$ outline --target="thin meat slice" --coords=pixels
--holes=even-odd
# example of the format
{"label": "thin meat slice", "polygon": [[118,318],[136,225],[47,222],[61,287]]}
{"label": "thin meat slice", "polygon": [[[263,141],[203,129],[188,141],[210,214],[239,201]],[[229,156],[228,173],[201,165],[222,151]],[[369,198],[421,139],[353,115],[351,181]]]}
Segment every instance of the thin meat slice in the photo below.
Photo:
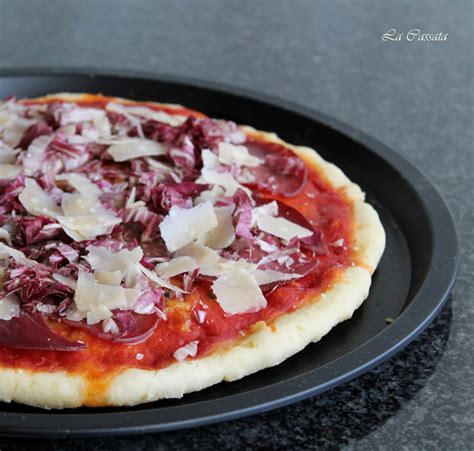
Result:
{"label": "thin meat slice", "polygon": [[112,319],[114,326],[110,328],[110,331],[105,332],[104,327],[102,322],[97,324],[89,325],[84,321],[78,321],[64,320],[65,324],[84,330],[93,335],[106,340],[118,343],[129,344],[138,344],[143,342],[152,335],[162,316],[158,313],[148,314],[140,314],[130,311],[121,311],[114,314]]}
{"label": "thin meat slice", "polygon": [[37,313],[21,312],[20,316],[9,320],[0,320],[0,345],[15,348],[40,350],[63,351],[77,351],[85,348],[85,344],[72,341],[54,332],[49,326],[43,314]]}
{"label": "thin meat slice", "polygon": [[249,152],[253,155],[260,157],[264,157],[264,163],[252,168],[245,168],[242,172],[242,176],[241,183],[247,186],[260,189],[277,195],[281,195],[287,197],[293,197],[301,193],[306,185],[308,176],[306,167],[303,161],[294,155],[276,154],[269,154],[263,153],[261,149],[254,145],[248,145]]}

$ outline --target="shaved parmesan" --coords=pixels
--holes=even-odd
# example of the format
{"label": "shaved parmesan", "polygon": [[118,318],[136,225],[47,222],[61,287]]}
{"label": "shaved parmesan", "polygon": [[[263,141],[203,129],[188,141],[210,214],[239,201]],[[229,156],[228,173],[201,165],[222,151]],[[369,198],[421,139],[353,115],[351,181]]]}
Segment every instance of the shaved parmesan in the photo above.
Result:
{"label": "shaved parmesan", "polygon": [[258,270],[258,269],[254,271],[253,270],[252,275],[258,284],[259,285],[263,285],[279,281],[285,281],[293,279],[303,277],[298,274],[292,274],[282,273],[278,271],[272,270]]}
{"label": "shaved parmesan", "polygon": [[214,185],[210,190],[203,191],[199,196],[195,198],[195,204],[206,202],[209,202],[214,205],[217,199],[218,199],[224,196],[225,194],[224,190],[219,186],[218,185]]}
{"label": "shaved parmesan", "polygon": [[253,276],[247,271],[243,269],[239,269],[220,275],[212,285],[212,289],[217,298],[217,302],[225,313],[232,314],[238,314],[258,311],[266,307],[267,302],[262,292]]}
{"label": "shaved parmesan", "polygon": [[11,244],[11,235],[9,231],[4,227],[0,227],[0,240],[5,240],[10,246]]}
{"label": "shaved parmesan", "polygon": [[88,139],[88,140],[97,141],[101,139],[109,139],[111,136],[111,125],[109,120],[106,115],[102,117],[93,118],[92,123],[88,123],[82,124],[81,131],[82,136]]}
{"label": "shaved parmesan", "polygon": [[74,106],[71,110],[64,112],[60,114],[60,124],[62,125],[75,124],[86,121],[91,121],[95,119],[103,118],[105,115],[105,111],[101,109],[91,108],[79,108]]}
{"label": "shaved parmesan", "polygon": [[32,267],[38,264],[36,261],[28,259],[23,252],[8,246],[1,242],[0,243],[0,258],[6,258],[10,257],[14,259],[18,263],[22,265]]}
{"label": "shaved parmesan", "polygon": [[66,235],[68,236],[75,241],[79,242],[87,239],[87,237],[79,232],[73,230],[68,228],[63,225],[61,226]]}
{"label": "shaved parmesan", "polygon": [[219,162],[218,158],[211,150],[207,149],[203,149],[201,155],[203,163],[203,167],[209,169],[214,169],[219,166]]}
{"label": "shaved parmesan", "polygon": [[25,208],[30,214],[47,216],[52,218],[56,218],[62,213],[60,208],[53,199],[52,199],[42,189],[34,179],[26,178],[25,181],[25,186],[19,196],[19,200]]}
{"label": "shaved parmesan", "polygon": [[243,269],[251,272],[257,270],[257,265],[246,261],[247,260],[235,260],[220,258],[216,263],[210,266],[205,267],[200,270],[201,274],[207,276],[218,276],[225,273],[240,269]]}
{"label": "shaved parmesan", "polygon": [[160,277],[167,278],[180,274],[191,271],[198,268],[213,265],[219,260],[219,256],[217,252],[205,246],[194,242],[183,247],[176,253],[176,257],[167,262],[160,263],[154,268]]}
{"label": "shaved parmesan", "polygon": [[35,120],[27,119],[22,118],[15,115],[4,112],[0,112],[0,135],[4,143],[13,148],[17,146],[27,129],[36,122]]}
{"label": "shaved parmesan", "polygon": [[138,289],[142,291],[149,289],[149,277],[145,276],[141,269],[142,269],[140,264],[136,264],[135,266],[131,267],[124,277],[124,287]]}
{"label": "shaved parmesan", "polygon": [[95,197],[87,196],[77,193],[72,194],[70,193],[65,193],[62,197],[61,205],[64,215],[70,217],[81,216],[85,216],[89,215],[95,211],[91,211],[96,204],[97,206],[97,200]]}
{"label": "shaved parmesan", "polygon": [[267,253],[272,253],[277,251],[279,247],[266,241],[262,239],[258,239],[257,238],[256,243],[260,248],[263,251]]}
{"label": "shaved parmesan", "polygon": [[259,229],[284,240],[288,241],[295,237],[300,238],[305,238],[313,235],[313,231],[307,229],[285,219],[280,217],[264,216],[258,218],[257,223]]}
{"label": "shaved parmesan", "polygon": [[162,287],[167,288],[170,290],[175,291],[179,293],[185,293],[185,291],[174,285],[167,282],[159,277],[158,276],[155,272],[150,270],[146,268],[142,265],[141,264],[137,264],[137,266],[141,272],[145,275],[152,281],[158,285]]}
{"label": "shaved parmesan", "polygon": [[188,356],[194,357],[197,353],[198,349],[198,341],[191,341],[191,342],[180,348],[175,351],[173,355],[176,360],[180,362],[184,361]]}
{"label": "shaved parmesan", "polygon": [[214,250],[210,248],[196,242],[194,242],[185,246],[175,253],[176,256],[188,256],[194,259],[197,263],[199,267],[203,267],[212,265],[216,263],[219,259],[219,254]]}
{"label": "shaved parmesan", "polygon": [[167,248],[170,252],[174,252],[189,243],[193,241],[200,236],[208,232],[218,225],[217,218],[212,205],[208,201],[189,209],[184,209],[174,205],[170,210],[168,214],[159,225],[162,237],[165,242]]}
{"label": "shaved parmesan", "polygon": [[103,320],[102,327],[102,329],[104,333],[109,333],[116,334],[120,331],[119,330],[117,323],[111,318],[106,318],[108,319]]}
{"label": "shaved parmesan", "polygon": [[166,154],[166,148],[165,146],[154,141],[138,138],[130,138],[123,142],[113,144],[108,148],[108,152],[116,162],[121,162],[137,158],[148,156],[157,156]]}
{"label": "shaved parmesan", "polygon": [[234,145],[230,143],[225,142],[221,142],[218,148],[219,156],[218,158],[220,162],[226,165],[234,164],[240,167],[241,166],[255,167],[259,165],[263,162],[261,159],[256,157],[249,154],[248,149],[244,146],[238,145]]}
{"label": "shaved parmesan", "polygon": [[[100,322],[106,319],[111,318],[112,314],[111,310],[105,306],[101,305],[92,309],[86,312],[86,313],[78,311],[78,312],[84,314],[87,319],[87,324],[92,325]],[[103,285],[106,286],[108,285]],[[114,287],[109,287],[112,288]]]}
{"label": "shaved parmesan", "polygon": [[[84,235],[90,233],[95,236],[103,234],[105,230],[112,226],[116,225],[123,221],[119,218],[114,216],[102,214],[97,216],[93,215],[68,217],[60,216],[56,218],[60,224],[74,231],[78,231]],[[95,232],[99,230],[99,234]]]}
{"label": "shaved parmesan", "polygon": [[232,204],[231,206],[215,207],[214,209],[218,222],[217,226],[207,233],[202,241],[208,246],[215,249],[221,249],[230,245],[235,240],[235,228],[234,228],[232,215],[235,208]]}
{"label": "shaved parmesan", "polygon": [[191,257],[187,256],[180,257],[174,258],[167,262],[160,263],[156,265],[155,270],[159,276],[166,279],[184,273],[195,270],[199,266],[195,259]]}
{"label": "shaved parmesan", "polygon": [[64,215],[58,215],[54,218],[59,222],[66,234],[76,241],[81,241],[87,239],[93,239],[98,236],[109,232],[111,227],[118,224],[123,221],[110,211],[104,208],[95,196],[76,193],[64,193],[62,199],[62,208]]}
{"label": "shaved parmesan", "polygon": [[106,110],[109,111],[114,112],[125,115],[131,115],[138,116],[142,118],[149,119],[160,122],[175,126],[181,125],[187,118],[181,115],[172,115],[164,112],[151,109],[151,108],[135,106],[126,106],[122,104],[114,102],[109,102],[106,106]]}
{"label": "shaved parmesan", "polygon": [[101,195],[102,191],[97,185],[92,182],[85,176],[80,174],[74,173],[68,173],[56,176],[56,180],[62,180],[66,181],[75,189],[80,193],[83,194],[97,197]]}
{"label": "shaved parmesan", "polygon": [[121,280],[129,270],[133,266],[139,262],[143,257],[143,250],[139,247],[134,248],[133,250],[123,249],[117,252],[113,252],[105,247],[87,246],[88,255],[85,258],[88,262],[94,271],[101,271],[114,272],[118,271]]}
{"label": "shaved parmesan", "polygon": [[259,218],[266,216],[271,216],[273,217],[278,215],[278,205],[276,201],[271,202],[252,209],[252,218],[251,227],[255,227]]}
{"label": "shaved parmesan", "polygon": [[102,284],[118,286],[121,285],[122,278],[122,274],[120,270],[110,271],[100,270],[94,272],[94,275],[97,282]]}
{"label": "shaved parmesan", "polygon": [[35,310],[42,313],[51,314],[56,310],[56,306],[55,306],[51,304],[38,303],[35,307]]}
{"label": "shaved parmesan", "polygon": [[20,315],[20,306],[18,298],[15,294],[10,294],[0,299],[0,320],[4,320],[7,321]]}
{"label": "shaved parmesan", "polygon": [[250,191],[239,183],[237,181],[230,172],[219,172],[215,169],[211,169],[203,168],[201,172],[201,177],[197,181],[197,183],[206,183],[218,185],[224,188],[226,196],[231,196],[240,188],[250,194]]}
{"label": "shaved parmesan", "polygon": [[82,270],[79,270],[79,276],[77,282],[77,286],[74,297],[75,304],[79,312],[87,314],[87,320],[88,324],[94,324],[104,319],[111,317],[111,310],[116,309],[131,309],[140,294],[139,290],[124,288],[120,286],[113,286],[98,283],[93,275]]}
{"label": "shaved parmesan", "polygon": [[16,162],[16,158],[19,151],[19,148],[18,150],[14,150],[10,147],[4,143],[0,141],[0,164],[13,164]]}
{"label": "shaved parmesan", "polygon": [[52,141],[55,135],[41,135],[33,140],[24,154],[22,162],[25,174],[29,176],[33,176],[37,172],[41,170],[44,163],[44,153],[47,148]]}
{"label": "shaved parmesan", "polygon": [[16,178],[16,176],[21,172],[21,168],[22,167],[11,164],[0,164],[0,180],[6,180]]}
{"label": "shaved parmesan", "polygon": [[77,285],[76,280],[75,280],[71,277],[67,277],[56,273],[52,275],[53,279],[65,285],[74,290],[75,290]]}

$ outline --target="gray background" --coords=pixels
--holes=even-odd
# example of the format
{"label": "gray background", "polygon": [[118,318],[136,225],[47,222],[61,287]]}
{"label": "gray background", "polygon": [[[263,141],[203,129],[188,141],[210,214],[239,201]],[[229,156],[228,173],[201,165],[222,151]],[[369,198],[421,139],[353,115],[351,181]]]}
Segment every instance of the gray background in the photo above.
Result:
{"label": "gray background", "polygon": [[[155,448],[278,447],[346,447],[356,449],[433,449],[440,448],[463,449],[474,448],[473,347],[474,298],[473,293],[473,219],[474,25],[473,3],[469,1],[286,1],[257,0],[251,1],[163,1],[141,0],[48,1],[0,0],[0,68],[37,67],[92,67],[139,70],[187,76],[249,88],[304,104],[340,119],[393,147],[422,170],[440,191],[452,209],[459,231],[462,259],[457,283],[449,302],[433,325],[401,354],[366,375],[318,397],[259,416],[183,432],[140,437],[113,439],[40,441],[0,439],[0,448],[14,447],[35,448],[123,447],[141,449]],[[381,34],[391,28],[405,33],[413,28],[449,34],[447,42],[382,42]]]}

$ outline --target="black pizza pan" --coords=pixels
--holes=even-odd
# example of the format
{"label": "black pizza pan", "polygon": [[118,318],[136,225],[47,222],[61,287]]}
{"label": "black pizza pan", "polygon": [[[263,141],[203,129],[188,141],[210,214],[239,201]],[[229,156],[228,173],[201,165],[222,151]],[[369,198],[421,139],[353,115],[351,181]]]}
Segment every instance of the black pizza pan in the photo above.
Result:
{"label": "black pizza pan", "polygon": [[59,92],[86,92],[180,104],[202,111],[212,117],[225,118],[263,130],[274,131],[288,142],[313,147],[325,158],[338,166],[367,193],[367,199],[379,213],[387,235],[387,247],[374,277],[369,297],[352,319],[335,327],[326,337],[279,365],[231,383],[222,383],[178,400],[165,400],[133,407],[47,411],[17,404],[0,403],[0,434],[15,436],[78,436],[139,434],[197,426],[259,413],[315,395],[360,375],[388,358],[412,341],[434,318],[444,303],[454,282],[458,263],[458,251],[455,227],[446,204],[428,180],[410,163],[384,144],[337,120],[305,107],[264,95],[230,87],[170,76],[90,70],[55,70],[23,69],[0,72],[0,96],[32,97]]}

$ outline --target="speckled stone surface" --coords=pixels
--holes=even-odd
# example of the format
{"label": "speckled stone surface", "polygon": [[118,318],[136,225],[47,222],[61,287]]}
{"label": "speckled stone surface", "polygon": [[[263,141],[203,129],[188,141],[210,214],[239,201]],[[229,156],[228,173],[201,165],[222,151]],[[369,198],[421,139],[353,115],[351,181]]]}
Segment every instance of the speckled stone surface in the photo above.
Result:
{"label": "speckled stone surface", "polygon": [[[84,0],[56,1],[0,0],[0,68],[31,67],[93,67],[143,70],[187,76],[226,83],[276,95],[309,106],[347,122],[399,151],[428,176],[448,202],[457,224],[461,246],[461,264],[458,279],[450,299],[431,327],[401,353],[367,374],[322,395],[265,414],[197,429],[146,436],[81,440],[50,440],[0,439],[0,449],[140,449],[341,448],[360,450],[385,449],[474,449],[474,326],[474,214],[473,187],[474,157],[474,14],[472,1],[357,1],[220,1]],[[382,42],[380,35],[392,27],[404,33],[415,27],[429,33],[450,33],[447,42]]]}

